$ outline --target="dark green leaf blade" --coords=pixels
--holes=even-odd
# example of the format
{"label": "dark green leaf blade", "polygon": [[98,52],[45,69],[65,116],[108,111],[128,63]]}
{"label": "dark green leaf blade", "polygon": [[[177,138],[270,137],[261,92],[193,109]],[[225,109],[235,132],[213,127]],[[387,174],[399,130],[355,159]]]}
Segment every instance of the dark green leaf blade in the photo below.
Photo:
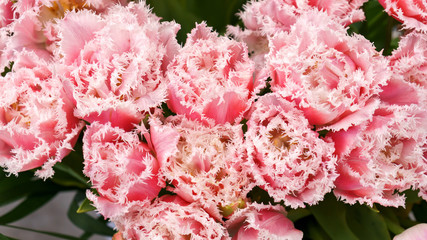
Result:
{"label": "dark green leaf blade", "polygon": [[77,209],[79,208],[79,202],[85,199],[85,193],[81,191],[78,191],[72,201],[69,208],[67,213],[68,217],[73,224],[85,232],[98,234],[103,235],[112,236],[115,232],[111,228],[106,225],[107,222],[101,219],[95,219],[86,213],[77,213]]}
{"label": "dark green leaf blade", "polygon": [[2,206],[12,202],[23,198],[31,194],[40,193],[49,193],[56,192],[69,189],[64,188],[52,183],[51,181],[44,181],[33,176],[33,172],[21,172],[18,177],[14,176],[0,178],[0,206]]}
{"label": "dark green leaf blade", "polygon": [[346,205],[346,217],[348,225],[356,236],[360,239],[369,240],[376,240],[378,239],[387,240],[391,239],[388,230],[387,226],[384,219],[379,212],[375,211],[367,206],[358,204],[355,204],[351,206]]}
{"label": "dark green leaf blade", "polygon": [[83,213],[95,210],[97,209],[91,204],[93,204],[89,199],[85,198],[83,202],[80,205],[76,212],[80,214],[81,213]]}
{"label": "dark green leaf blade", "polygon": [[362,24],[358,32],[373,43],[378,51],[384,50],[383,54],[388,55],[392,52],[392,33],[394,26],[398,26],[398,22],[384,11],[384,9],[378,1],[374,0],[371,0],[364,4],[363,8],[365,13],[366,19]]}
{"label": "dark green leaf blade", "polygon": [[34,194],[30,195],[22,202],[20,204],[4,215],[0,217],[0,225],[11,223],[25,217],[38,209],[51,200],[56,194],[56,192],[51,192],[53,193],[39,194]]}
{"label": "dark green leaf blade", "polygon": [[60,239],[75,240],[82,240],[73,236],[63,234],[47,231],[37,230],[24,227],[17,226],[11,225],[4,225],[4,226],[21,230],[23,230],[38,233],[47,235],[56,237]]}
{"label": "dark green leaf blade", "polygon": [[9,237],[6,236],[0,233],[0,240],[17,240],[17,239]]}
{"label": "dark green leaf blade", "polygon": [[317,205],[311,206],[310,209],[317,221],[328,234],[332,239],[341,240],[341,239],[352,240],[358,240],[357,236],[353,233],[348,224],[346,220],[346,206],[343,202],[337,201],[333,194],[329,193],[325,197],[323,201]]}

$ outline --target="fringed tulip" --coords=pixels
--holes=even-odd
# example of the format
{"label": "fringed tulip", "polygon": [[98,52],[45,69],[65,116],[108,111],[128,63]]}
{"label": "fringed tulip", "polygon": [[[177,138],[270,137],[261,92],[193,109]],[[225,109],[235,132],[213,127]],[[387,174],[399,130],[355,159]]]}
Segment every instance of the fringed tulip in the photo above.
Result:
{"label": "fringed tulip", "polygon": [[142,204],[156,198],[162,188],[165,187],[165,183],[158,176],[159,164],[148,145],[140,140],[137,132],[127,132],[117,127],[112,127],[109,123],[104,125],[94,121],[86,130],[83,138],[84,168],[84,174],[88,176],[93,186],[97,191],[98,195],[92,194],[89,190],[87,195],[95,204],[98,210],[104,217],[113,218],[125,213],[130,204]]}
{"label": "fringed tulip", "polygon": [[251,205],[237,213],[227,222],[227,229],[232,237],[232,240],[246,240],[269,239],[294,240],[302,239],[304,233],[299,230],[295,229],[293,223],[287,218],[285,209],[281,205],[272,206],[253,203]]}
{"label": "fringed tulip", "polygon": [[187,240],[185,239],[198,240],[225,240],[229,238],[225,228],[221,224],[217,222],[195,203],[190,204],[177,196],[170,196],[166,195],[158,199],[151,204],[139,205],[135,205],[129,209],[128,213],[120,217],[113,219],[118,229],[122,232],[125,239],[139,240],[148,239]]}
{"label": "fringed tulip", "polygon": [[130,4],[126,7],[118,6],[110,8],[106,14],[100,16],[90,11],[71,12],[57,25],[60,36],[59,46],[62,63],[69,66],[64,75],[64,84],[69,93],[74,99],[76,106],[75,115],[89,122],[98,121],[102,123],[110,123],[114,126],[118,126],[126,130],[130,130],[143,119],[146,113],[159,106],[166,100],[166,85],[164,76],[167,65],[179,48],[175,35],[179,28],[178,24],[171,22],[159,23],[159,18],[152,14],[144,3]]}
{"label": "fringed tulip", "polygon": [[348,36],[345,28],[333,21],[324,13],[316,11],[311,11],[300,16],[290,32],[279,33],[272,38],[270,42],[271,51],[267,57],[267,65],[270,70],[272,90],[287,99],[296,103],[298,108],[303,111],[310,124],[321,128],[335,131],[357,125],[371,117],[378,104],[378,100],[373,97],[381,91],[381,86],[386,84],[390,75],[387,59],[377,52],[371,42],[358,35]]}
{"label": "fringed tulip", "polygon": [[386,12],[393,17],[403,23],[403,26],[408,29],[413,29],[418,30],[425,33],[427,32],[427,2],[424,0],[379,0],[380,4],[384,7]]}
{"label": "fringed tulip", "polygon": [[84,124],[73,116],[73,105],[66,96],[59,80],[44,64],[33,68],[22,68],[18,71],[8,73],[6,77],[0,79],[0,157],[0,164],[6,171],[14,174],[41,166],[42,168],[35,173],[40,177],[46,178],[53,175],[53,165],[63,159],[72,149]]}
{"label": "fringed tulip", "polygon": [[246,45],[224,37],[220,37],[203,23],[196,26],[189,35],[185,45],[168,68],[167,76],[169,83],[168,88],[169,92],[167,104],[172,111],[178,114],[182,114],[191,119],[202,121],[207,124],[211,124],[238,123],[249,108],[256,94],[264,85],[263,80],[254,77],[254,63],[249,59]]}
{"label": "fringed tulip", "polygon": [[315,204],[323,199],[324,195],[332,190],[334,181],[337,176],[335,170],[336,158],[332,157],[333,145],[324,141],[318,137],[318,133],[312,130],[302,112],[296,109],[295,105],[274,94],[268,94],[260,98],[254,105],[247,124],[248,130],[245,135],[249,160],[246,170],[254,177],[253,185],[257,185],[264,189],[278,202],[283,200],[284,204],[294,208],[303,207],[307,204]]}
{"label": "fringed tulip", "polygon": [[216,126],[211,128],[205,127],[199,122],[188,120],[183,115],[174,117],[169,117],[163,125],[157,118],[150,121],[150,134],[154,149],[160,162],[162,175],[175,187],[168,190],[177,194],[188,202],[197,202],[214,217],[219,220],[230,215],[239,207],[244,206],[250,178],[241,172],[244,155],[242,130],[240,125],[232,126],[228,124]]}

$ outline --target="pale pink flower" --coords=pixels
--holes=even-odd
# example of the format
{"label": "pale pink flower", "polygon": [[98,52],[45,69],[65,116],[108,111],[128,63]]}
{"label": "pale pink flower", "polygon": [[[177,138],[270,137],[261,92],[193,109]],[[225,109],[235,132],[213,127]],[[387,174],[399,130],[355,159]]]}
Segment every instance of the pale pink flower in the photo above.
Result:
{"label": "pale pink flower", "polygon": [[206,211],[219,220],[232,214],[235,209],[244,206],[250,178],[241,171],[244,155],[242,126],[226,124],[213,127],[205,127],[199,122],[189,120],[180,114],[179,116],[167,118],[163,124],[158,119],[152,118],[150,122],[150,131],[151,141],[161,165],[161,171],[165,179],[172,183],[174,188],[168,189],[189,202],[198,202]]}
{"label": "pale pink flower", "polygon": [[364,13],[360,8],[366,0],[330,0],[326,1],[314,0],[265,0],[255,1],[253,0],[244,6],[244,11],[239,14],[245,27],[243,30],[235,26],[228,26],[227,33],[240,41],[247,43],[251,57],[256,63],[261,72],[264,65],[264,57],[269,52],[268,39],[278,32],[285,31],[290,31],[291,27],[299,16],[307,11],[315,9],[326,12],[329,16],[345,26],[347,26],[354,22],[360,21],[364,19]]}
{"label": "pale pink flower", "polygon": [[225,228],[195,203],[190,204],[177,196],[171,196],[165,195],[152,204],[146,203],[142,205],[135,205],[130,208],[128,212],[122,216],[112,219],[118,229],[122,232],[125,239],[139,240],[146,239],[152,239],[183,240],[187,239],[198,240],[224,240],[229,239],[228,234]]}
{"label": "pale pink flower", "polygon": [[296,21],[298,15],[295,6],[288,4],[282,0],[263,0],[261,1],[252,1],[244,6],[244,11],[240,13],[240,17],[242,20],[245,27],[242,31],[238,26],[227,26],[227,33],[236,39],[247,44],[251,59],[256,63],[256,67],[262,76],[265,74],[265,55],[270,51],[268,39],[276,33],[282,31],[289,31],[291,27]]}
{"label": "pale pink flower", "polygon": [[87,191],[88,198],[94,202],[99,212],[104,216],[110,218],[123,214],[131,203],[137,204],[150,201],[157,197],[162,187],[165,187],[165,183],[160,179],[158,174],[159,168],[159,163],[152,153],[152,149],[145,143],[140,141],[138,134],[136,131],[129,132],[117,127],[112,127],[110,123],[104,124],[95,122],[87,127],[83,138],[84,174],[89,177],[93,187],[97,190],[98,196]]}
{"label": "pale pink flower", "polygon": [[274,94],[269,94],[259,98],[254,105],[247,124],[248,130],[245,134],[246,144],[248,155],[248,166],[244,169],[255,178],[253,185],[257,185],[265,190],[278,202],[283,200],[284,204],[294,208],[303,207],[307,204],[314,204],[322,200],[325,194],[333,188],[333,182],[337,176],[335,171],[336,158],[332,157],[333,150],[333,144],[324,141],[318,137],[318,133],[312,130],[302,112],[296,109],[294,104],[287,101]]}
{"label": "pale pink flower", "polygon": [[404,27],[408,29],[414,29],[419,30],[423,32],[427,32],[427,4],[425,0],[379,0],[379,2],[385,9],[385,11],[399,21],[403,23]]}
{"label": "pale pink flower", "polygon": [[285,0],[286,2],[290,2],[295,5],[303,11],[309,9],[310,7],[319,9],[318,10],[327,12],[328,15],[336,18],[339,22],[345,26],[349,25],[356,22],[363,21],[365,18],[364,13],[362,9],[360,9],[364,3],[369,0],[309,0],[305,0],[301,1],[297,0]]}
{"label": "pale pink flower", "polygon": [[270,41],[271,50],[267,57],[267,65],[270,70],[272,90],[287,99],[295,102],[298,108],[302,110],[309,123],[325,129],[336,130],[345,129],[352,125],[356,125],[371,117],[373,112],[378,105],[378,100],[372,98],[381,91],[381,85],[385,85],[390,75],[387,59],[377,52],[371,42],[359,35],[348,36],[345,28],[332,20],[324,13],[316,11],[310,11],[300,16],[290,32],[282,32],[275,35]]}
{"label": "pale pink flower", "polygon": [[188,118],[205,122],[213,122],[217,124],[240,122],[244,114],[251,104],[256,94],[264,84],[262,80],[254,77],[254,64],[248,57],[247,49],[246,45],[224,37],[220,37],[203,23],[197,25],[188,36],[186,43],[169,67],[167,73],[169,84],[168,106],[173,112],[186,115]]}
{"label": "pale pink flower", "polygon": [[88,2],[80,0],[24,0],[13,3],[12,9],[14,9],[14,21],[5,28],[0,30],[10,33],[7,39],[4,39],[7,43],[3,50],[6,59],[1,59],[0,67],[7,66],[9,61],[13,61],[18,58],[22,51],[33,52],[38,57],[46,61],[57,61],[55,54],[57,50],[56,42],[59,38],[54,28],[58,20],[62,19],[69,11],[78,11],[84,9],[89,9],[100,14],[108,8],[117,3],[126,4],[124,0],[92,0]]}
{"label": "pale pink flower", "polygon": [[422,86],[425,90],[427,87],[427,35],[420,33],[416,32],[412,32],[404,36],[399,42],[399,48],[395,50],[390,58],[390,64],[392,67],[393,75],[402,75],[404,81],[416,84]]}
{"label": "pale pink flower", "polygon": [[51,61],[53,57],[52,48],[52,41],[49,41],[47,34],[43,31],[45,26],[41,23],[38,18],[38,13],[34,11],[26,11],[17,19],[6,28],[8,29],[2,29],[2,31],[6,31],[14,34],[8,34],[8,37],[5,39],[6,43],[3,52],[6,62],[1,62],[2,66],[7,66],[10,61],[15,61],[19,56],[21,52],[30,52],[36,56],[33,57],[37,57],[45,61]]}
{"label": "pale pink flower", "polygon": [[357,202],[369,204],[378,203],[385,206],[405,206],[404,196],[397,194],[411,188],[418,189],[422,178],[426,173],[427,163],[423,155],[425,150],[427,126],[425,120],[427,113],[416,105],[403,106],[395,105],[382,105],[375,113],[372,120],[368,124],[350,128],[346,131],[341,131],[328,134],[336,144],[336,153],[339,157],[337,168],[339,175],[335,182],[334,194],[348,203],[353,204]]}
{"label": "pale pink flower", "polygon": [[19,172],[43,166],[35,173],[40,177],[46,178],[53,175],[53,165],[61,160],[71,151],[84,124],[73,116],[73,104],[66,98],[60,82],[56,75],[52,77],[52,74],[44,64],[33,68],[21,68],[17,71],[12,72],[7,74],[5,78],[0,78],[0,89],[0,165],[5,168],[7,172],[16,174]]}
{"label": "pale pink flower", "polygon": [[304,233],[294,228],[292,221],[287,218],[285,209],[279,205],[274,206],[268,205],[262,205],[254,203],[246,208],[236,213],[231,219],[227,221],[226,226],[233,240],[246,240],[269,239],[293,240],[302,239]]}
{"label": "pale pink flower", "polygon": [[425,223],[421,223],[407,229],[401,233],[397,235],[392,239],[394,240],[422,240],[427,239],[427,224]]}
{"label": "pale pink flower", "polygon": [[71,12],[57,25],[60,36],[59,46],[62,64],[71,65],[65,72],[64,84],[69,93],[74,99],[76,104],[75,115],[89,122],[98,121],[104,123],[110,122],[114,126],[118,126],[127,130],[131,129],[142,120],[146,113],[159,106],[166,98],[167,91],[164,76],[168,64],[180,47],[175,38],[179,25],[173,22],[159,22],[159,18],[150,12],[149,8],[142,2],[138,4],[130,3],[127,7],[117,6],[111,8],[102,17],[90,11]]}

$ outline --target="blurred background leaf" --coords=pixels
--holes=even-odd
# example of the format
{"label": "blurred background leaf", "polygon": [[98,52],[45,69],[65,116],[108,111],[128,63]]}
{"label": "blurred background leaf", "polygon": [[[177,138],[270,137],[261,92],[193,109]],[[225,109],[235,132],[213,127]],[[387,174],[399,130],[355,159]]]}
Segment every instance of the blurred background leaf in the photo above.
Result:
{"label": "blurred background leaf", "polygon": [[195,27],[195,23],[199,23],[206,20],[208,26],[210,26],[220,34],[225,33],[227,25],[236,25],[239,20],[238,16],[236,15],[239,11],[243,10],[242,5],[248,1],[246,0],[214,0],[216,1],[208,0],[147,0],[147,3],[153,8],[153,12],[164,20],[169,21],[175,20],[177,23],[181,24],[181,29],[178,34],[178,40],[180,43],[184,43],[186,39],[186,35]]}
{"label": "blurred background leaf", "polygon": [[329,236],[331,239],[342,240],[340,239],[353,240],[357,240],[359,239],[353,232],[348,224],[346,216],[347,212],[347,208],[346,204],[337,200],[335,196],[331,192],[325,196],[324,200],[317,205],[310,206],[310,210],[313,214],[315,218],[320,225]]}
{"label": "blurred background leaf", "polygon": [[366,19],[365,21],[355,23],[349,26],[349,32],[361,34],[373,43],[378,51],[383,50],[383,55],[390,55],[392,51],[398,47],[398,35],[392,33],[396,33],[400,26],[400,23],[392,17],[387,14],[381,4],[376,0],[370,0],[363,5],[363,9],[365,13]]}

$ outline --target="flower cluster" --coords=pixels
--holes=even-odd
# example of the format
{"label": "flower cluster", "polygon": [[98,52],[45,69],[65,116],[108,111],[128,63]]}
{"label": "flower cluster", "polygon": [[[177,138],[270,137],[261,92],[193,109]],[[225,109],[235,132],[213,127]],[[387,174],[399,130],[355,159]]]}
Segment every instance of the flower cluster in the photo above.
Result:
{"label": "flower cluster", "polygon": [[[331,190],[339,200],[349,203],[380,204],[384,206],[402,206],[406,203],[402,191],[419,188],[421,197],[427,200],[427,65],[426,6],[418,6],[420,1],[380,1],[389,13],[403,22],[409,32],[401,38],[399,47],[387,58],[377,51],[371,42],[360,35],[347,33],[347,25],[365,19],[360,6],[367,0],[314,1],[270,0],[249,1],[240,15],[245,29],[229,25],[226,36],[220,36],[203,22],[195,26],[181,47],[175,38],[180,27],[176,22],[160,21],[144,2],[60,0],[0,2],[0,68],[12,67],[0,80],[0,165],[12,174],[39,167],[36,176],[47,178],[54,174],[53,165],[63,159],[73,148],[79,135],[83,135],[84,174],[90,179],[93,189],[87,191],[87,196],[102,215],[114,223],[120,232],[115,238],[136,239],[302,239],[302,234],[286,216],[286,208],[301,208],[319,203]],[[267,204],[262,204],[251,194],[254,189],[265,191],[273,199]]]}

